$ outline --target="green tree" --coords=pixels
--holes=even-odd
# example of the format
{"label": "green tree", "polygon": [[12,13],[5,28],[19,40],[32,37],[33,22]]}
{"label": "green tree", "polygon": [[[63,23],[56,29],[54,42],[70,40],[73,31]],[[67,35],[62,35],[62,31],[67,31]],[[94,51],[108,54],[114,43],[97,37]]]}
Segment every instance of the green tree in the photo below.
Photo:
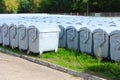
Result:
{"label": "green tree", "polygon": [[32,5],[32,12],[40,12],[40,5],[42,1],[40,0],[33,0]]}
{"label": "green tree", "polygon": [[120,0],[1,0],[0,3],[0,12],[7,12],[18,13],[16,12],[23,13],[37,12],[52,13],[64,13],[77,12],[81,13],[88,12],[119,12],[120,10]]}
{"label": "green tree", "polygon": [[4,1],[5,8],[7,12],[17,13],[18,12],[19,4],[18,0],[4,0],[3,3]]}
{"label": "green tree", "polygon": [[27,13],[31,12],[32,8],[32,1],[34,0],[19,0],[19,13]]}
{"label": "green tree", "polygon": [[5,9],[3,0],[1,0],[0,3],[0,13],[3,13]]}

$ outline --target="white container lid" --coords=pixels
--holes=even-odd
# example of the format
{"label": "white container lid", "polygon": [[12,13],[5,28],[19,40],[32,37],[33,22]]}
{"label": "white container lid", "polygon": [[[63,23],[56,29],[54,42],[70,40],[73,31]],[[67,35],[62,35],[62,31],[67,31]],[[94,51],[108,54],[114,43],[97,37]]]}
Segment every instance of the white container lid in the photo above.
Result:
{"label": "white container lid", "polygon": [[60,31],[59,27],[55,24],[50,24],[40,23],[36,23],[36,22],[30,25],[35,27],[33,28],[37,28],[39,31],[40,32],[60,32]]}

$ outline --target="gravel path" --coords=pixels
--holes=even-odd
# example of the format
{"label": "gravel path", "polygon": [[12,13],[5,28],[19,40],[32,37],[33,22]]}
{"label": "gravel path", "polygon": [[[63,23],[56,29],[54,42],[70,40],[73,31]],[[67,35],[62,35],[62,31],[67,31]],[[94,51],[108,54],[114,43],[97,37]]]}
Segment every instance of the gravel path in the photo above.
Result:
{"label": "gravel path", "polygon": [[79,77],[75,77],[71,75],[55,70],[41,65],[36,64],[20,58],[8,55],[5,54],[0,52],[0,80],[83,80],[83,79]]}

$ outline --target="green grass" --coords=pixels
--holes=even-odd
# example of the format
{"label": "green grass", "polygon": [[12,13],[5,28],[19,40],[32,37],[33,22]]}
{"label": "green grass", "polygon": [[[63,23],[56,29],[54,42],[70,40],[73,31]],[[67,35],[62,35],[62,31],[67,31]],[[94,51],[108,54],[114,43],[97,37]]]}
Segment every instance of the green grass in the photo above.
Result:
{"label": "green grass", "polygon": [[4,47],[0,45],[0,48],[2,48],[13,52],[19,54],[24,54],[24,52],[20,52],[18,48],[13,49],[9,46],[6,46]]}
{"label": "green grass", "polygon": [[60,48],[59,49],[57,53],[51,52],[46,53],[42,54],[41,59],[57,64],[67,68],[81,72],[86,72],[94,74],[105,78],[112,79],[118,79],[116,80],[120,79],[120,67],[119,63],[115,62],[113,62],[106,60],[101,60],[101,61],[98,59],[89,55],[84,53],[80,53],[73,51]]}
{"label": "green grass", "polygon": [[[91,57],[93,56],[83,53],[79,53],[71,50],[67,50],[65,49],[59,48],[57,53],[53,52],[49,52],[43,53],[40,57],[40,59],[42,59],[46,61],[48,61],[55,64],[68,68],[74,70],[81,72],[86,72],[102,77],[113,80],[119,80],[120,78],[120,64],[116,62],[111,61],[103,59],[101,60],[98,59],[100,58]],[[9,47],[4,47],[0,46],[0,48],[3,48],[14,52],[18,54],[25,54],[25,52],[21,52],[17,49],[12,49]],[[29,56],[39,59],[39,55],[37,54],[33,54],[29,55]]]}

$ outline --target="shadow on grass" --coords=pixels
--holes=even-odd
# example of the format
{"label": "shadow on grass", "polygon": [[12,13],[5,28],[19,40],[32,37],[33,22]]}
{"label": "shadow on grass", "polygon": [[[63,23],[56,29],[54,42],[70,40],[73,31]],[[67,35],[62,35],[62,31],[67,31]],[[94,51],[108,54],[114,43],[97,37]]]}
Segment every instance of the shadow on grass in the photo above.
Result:
{"label": "shadow on grass", "polygon": [[[107,62],[109,63],[102,62],[104,63],[100,62],[98,63],[97,63],[88,67],[86,70],[87,71],[93,74],[97,75],[100,74],[98,75],[102,77],[104,76],[102,75],[107,75],[103,77],[105,77],[109,79],[110,80],[120,80],[120,67],[119,63],[113,63]],[[97,74],[97,73],[98,73],[99,74]]]}
{"label": "shadow on grass", "polygon": [[0,45],[0,48],[2,48],[16,53],[17,54],[24,54],[25,52],[26,51],[21,51],[17,48],[13,48],[13,49],[9,46],[4,46]]}

